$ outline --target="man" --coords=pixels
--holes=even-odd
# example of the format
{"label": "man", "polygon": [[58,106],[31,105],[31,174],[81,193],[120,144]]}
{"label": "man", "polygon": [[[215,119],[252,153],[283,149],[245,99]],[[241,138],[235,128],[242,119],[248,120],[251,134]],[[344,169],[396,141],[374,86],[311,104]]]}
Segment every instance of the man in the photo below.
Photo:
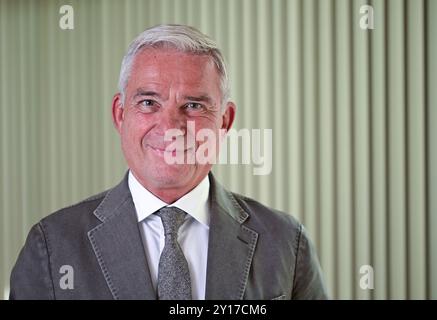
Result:
{"label": "man", "polygon": [[[214,42],[194,28],[178,25],[163,25],[147,29],[132,42],[122,63],[119,84],[119,92],[113,97],[112,108],[113,123],[120,135],[122,149],[130,170],[118,186],[75,205],[61,210],[43,219],[32,228],[11,275],[11,299],[319,299],[327,298],[316,253],[301,224],[287,214],[270,209],[253,200],[227,191],[216,181],[210,172],[213,161],[200,161],[199,152],[206,142],[196,140],[197,133],[204,129],[214,133],[215,140],[209,146],[219,145],[224,133],[231,128],[237,107],[229,100],[227,72],[222,55]],[[216,156],[213,148],[209,148],[209,160]],[[178,156],[184,161],[175,163],[170,160]]]}

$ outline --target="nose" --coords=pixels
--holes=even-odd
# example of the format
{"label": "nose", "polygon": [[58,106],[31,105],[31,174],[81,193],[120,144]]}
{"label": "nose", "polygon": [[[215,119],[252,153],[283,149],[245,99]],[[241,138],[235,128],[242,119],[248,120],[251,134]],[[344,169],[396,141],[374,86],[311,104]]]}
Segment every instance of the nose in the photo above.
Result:
{"label": "nose", "polygon": [[179,111],[177,107],[171,106],[166,107],[168,108],[162,108],[157,117],[157,124],[155,128],[155,133],[164,136],[167,131],[171,129],[178,129],[182,131],[185,136],[186,130],[186,120],[183,114]]}

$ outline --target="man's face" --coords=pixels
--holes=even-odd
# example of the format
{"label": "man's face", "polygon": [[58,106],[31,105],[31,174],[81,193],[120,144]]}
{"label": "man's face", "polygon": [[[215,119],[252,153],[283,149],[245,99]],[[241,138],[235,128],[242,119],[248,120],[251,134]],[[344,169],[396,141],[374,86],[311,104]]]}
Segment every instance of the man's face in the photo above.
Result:
{"label": "man's face", "polygon": [[[216,143],[220,137],[219,129],[229,130],[234,118],[235,106],[230,102],[222,110],[221,103],[220,78],[214,62],[209,56],[188,54],[171,49],[155,49],[147,48],[139,52],[134,59],[125,93],[125,99],[123,108],[120,93],[114,96],[112,109],[114,123],[121,137],[121,143],[124,155],[133,174],[146,188],[165,201],[172,202],[195,187],[207,174],[213,164],[202,163],[169,164],[167,160],[169,155],[166,150],[171,142],[163,139],[170,129],[179,129],[180,135],[176,139],[187,142],[195,140],[198,131],[204,129],[208,129],[215,133]],[[197,150],[204,141],[196,141],[194,147],[186,143],[176,151],[187,156]]]}

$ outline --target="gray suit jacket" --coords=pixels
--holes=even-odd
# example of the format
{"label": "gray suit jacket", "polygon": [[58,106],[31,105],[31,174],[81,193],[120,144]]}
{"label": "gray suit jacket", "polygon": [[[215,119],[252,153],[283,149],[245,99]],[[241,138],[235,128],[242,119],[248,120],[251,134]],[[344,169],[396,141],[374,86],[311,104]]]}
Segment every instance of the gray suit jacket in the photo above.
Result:
{"label": "gray suit jacket", "polygon": [[[10,299],[157,299],[156,293],[152,285],[135,211],[126,175],[122,182],[114,188],[70,207],[62,209],[43,219],[32,228],[11,274]],[[287,214],[270,209],[251,199],[227,191],[210,175],[210,189],[209,204],[211,212],[206,285],[206,299],[322,299],[327,297],[316,253],[301,224]],[[61,285],[65,278],[65,266],[71,266],[70,272],[72,289]]]}

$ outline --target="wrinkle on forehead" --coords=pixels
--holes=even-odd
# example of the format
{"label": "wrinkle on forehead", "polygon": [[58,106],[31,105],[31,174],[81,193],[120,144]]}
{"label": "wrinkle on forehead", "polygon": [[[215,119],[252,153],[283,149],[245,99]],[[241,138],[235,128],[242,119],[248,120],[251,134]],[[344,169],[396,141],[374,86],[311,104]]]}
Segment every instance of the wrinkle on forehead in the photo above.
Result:
{"label": "wrinkle on forehead", "polygon": [[147,48],[138,53],[132,66],[131,75],[128,84],[134,91],[140,88],[159,92],[162,96],[168,95],[170,91],[175,91],[180,95],[188,96],[207,93],[212,96],[220,95],[220,77],[212,58],[206,55],[201,55],[185,53],[172,49],[153,49]]}

